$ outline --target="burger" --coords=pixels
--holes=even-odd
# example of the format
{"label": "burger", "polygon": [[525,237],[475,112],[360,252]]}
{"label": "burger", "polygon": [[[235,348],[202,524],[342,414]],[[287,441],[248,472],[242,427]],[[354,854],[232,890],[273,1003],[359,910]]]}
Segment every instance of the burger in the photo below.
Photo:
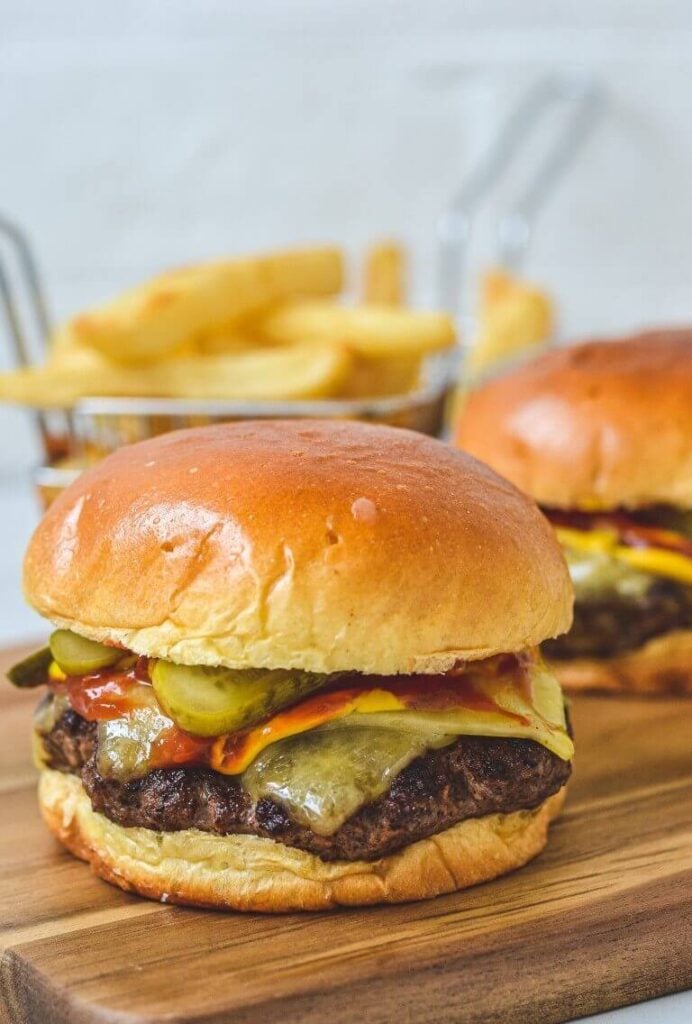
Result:
{"label": "burger", "polygon": [[34,720],[40,806],[48,827],[63,844],[111,883],[161,901],[246,910],[281,911],[412,900],[464,888],[521,866],[542,849],[569,777],[573,746],[559,685],[541,661],[537,646],[570,626],[572,594],[567,569],[552,530],[531,501],[476,460],[441,443],[403,430],[349,423],[292,420],[227,424],[177,432],[121,449],[83,475],[55,501],[32,538],[25,560],[26,598],[55,625],[49,644],[10,671],[15,684],[46,688]]}
{"label": "burger", "polygon": [[534,498],[552,522],[566,555],[576,593],[573,627],[567,634],[545,642],[544,650],[563,685],[574,688],[650,693],[692,693],[692,330],[652,331],[617,341],[595,341],[548,353],[474,390],[464,407],[456,428],[457,445],[484,460]]}

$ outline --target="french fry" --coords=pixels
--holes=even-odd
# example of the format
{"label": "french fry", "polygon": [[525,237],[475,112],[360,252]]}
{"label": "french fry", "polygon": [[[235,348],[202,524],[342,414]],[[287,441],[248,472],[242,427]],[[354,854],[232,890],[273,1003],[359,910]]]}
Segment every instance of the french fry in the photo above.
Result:
{"label": "french fry", "polygon": [[469,353],[465,374],[475,375],[491,369],[495,365],[535,348],[548,341],[554,330],[555,316],[553,304],[548,294],[533,285],[520,281],[501,271],[490,271],[485,276],[482,283],[478,333]]}
{"label": "french fry", "polygon": [[344,269],[343,256],[340,250],[335,248],[291,250],[267,255],[261,258],[261,272],[269,302],[284,301],[289,298],[304,298],[335,295],[342,290],[344,282]]}
{"label": "french fry", "polygon": [[94,350],[85,346],[76,344],[65,332],[53,334],[53,338],[47,353],[46,366],[57,366],[61,368],[69,366],[78,366],[97,367],[108,363],[106,359]]}
{"label": "french fry", "polygon": [[49,361],[71,355],[75,349],[81,351],[83,346],[78,343],[71,328],[71,322],[67,322],[54,330],[49,340],[48,352],[47,357]]}
{"label": "french fry", "polygon": [[221,331],[202,335],[190,350],[193,352],[205,355],[239,354],[258,347],[258,341],[247,336],[228,332]]}
{"label": "french fry", "polygon": [[190,353],[214,355],[243,352],[255,348],[261,347],[261,341],[249,333],[248,329],[242,330],[235,324],[225,324],[203,330],[188,343]]}
{"label": "french fry", "polygon": [[292,296],[321,296],[337,293],[342,286],[343,264],[341,253],[337,249],[325,248],[288,251],[271,255],[203,264],[169,272],[123,294],[109,303],[75,317],[59,333],[59,346],[87,346],[122,362],[147,363],[176,352],[201,330],[217,325],[235,323]]}
{"label": "french fry", "polygon": [[514,294],[521,285],[517,279],[505,271],[497,268],[492,268],[483,274],[480,283],[480,296],[479,311],[481,316],[488,313],[500,303]]}
{"label": "french fry", "polygon": [[378,397],[404,393],[418,386],[423,357],[455,343],[453,321],[445,314],[404,309],[404,251],[393,243],[382,243],[369,250],[365,272],[365,304],[350,309],[330,299],[342,286],[344,260],[337,249],[306,249],[193,266],[169,272],[122,295],[103,306],[73,318],[54,333],[45,366],[0,375],[0,398],[41,408],[68,408],[85,396],[168,397],[281,401],[287,399]]}
{"label": "french fry", "polygon": [[257,322],[257,326],[262,335],[273,343],[286,345],[308,343],[319,345],[337,344],[346,346],[358,355],[369,357],[404,356],[419,356],[451,346],[455,339],[453,322],[449,316],[442,313],[395,308],[379,305],[348,308],[334,303],[314,301],[289,303],[279,308]]}
{"label": "french fry", "polygon": [[373,246],[366,254],[364,269],[364,280],[363,295],[366,303],[400,306],[405,304],[406,299],[405,266],[405,253],[401,246],[392,242],[384,242]]}
{"label": "french fry", "polygon": [[0,374],[0,399],[43,408],[68,408],[81,398],[93,396],[146,397],[178,397],[196,399],[283,400],[331,397],[338,393],[351,368],[353,358],[347,350],[337,347],[317,349],[313,346],[298,346],[290,348],[252,350],[238,354],[214,356],[183,356],[155,365],[133,367],[111,362],[96,352],[85,352],[35,368],[26,369]]}
{"label": "french fry", "polygon": [[407,393],[415,389],[420,380],[421,360],[420,356],[398,357],[377,357],[371,358],[355,355],[351,371],[342,385],[340,393],[343,398],[368,398],[383,397]]}

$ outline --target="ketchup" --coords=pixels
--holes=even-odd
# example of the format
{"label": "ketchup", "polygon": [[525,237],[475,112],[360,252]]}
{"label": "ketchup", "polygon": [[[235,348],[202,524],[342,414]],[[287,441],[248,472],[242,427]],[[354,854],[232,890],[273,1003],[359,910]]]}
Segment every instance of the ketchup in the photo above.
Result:
{"label": "ketchup", "polygon": [[[69,677],[64,680],[50,682],[50,688],[55,693],[65,696],[73,709],[84,719],[91,722],[106,721],[124,717],[139,708],[154,709],[159,715],[163,715],[148,677],[148,659],[140,658],[131,669],[124,671],[107,670],[80,677]],[[182,730],[171,720],[153,743],[150,763],[152,768],[177,765],[208,764],[212,740],[194,736]]]}

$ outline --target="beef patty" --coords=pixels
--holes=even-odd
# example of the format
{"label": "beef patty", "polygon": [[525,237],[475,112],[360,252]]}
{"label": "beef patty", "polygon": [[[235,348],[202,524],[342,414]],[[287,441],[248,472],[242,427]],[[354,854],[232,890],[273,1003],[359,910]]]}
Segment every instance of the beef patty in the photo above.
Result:
{"label": "beef patty", "polygon": [[253,802],[237,778],[202,767],[176,767],[154,770],[140,779],[122,782],[100,776],[96,762],[96,727],[71,710],[64,713],[43,740],[49,767],[80,775],[94,809],[124,827],[139,826],[159,831],[175,831],[193,828],[216,834],[250,834],[266,837],[315,854],[324,860],[373,860],[469,818],[535,808],[566,784],[572,766],[534,741],[464,736],[445,748],[430,751],[415,760],[396,777],[388,793],[361,808],[331,836],[321,836],[291,820],[285,809],[267,797]]}
{"label": "beef patty", "polygon": [[544,643],[541,648],[547,656],[558,660],[581,657],[604,658],[635,649],[650,639],[678,629],[692,628],[692,588],[660,578],[642,596],[626,598],[611,590],[590,600],[576,600],[573,625],[568,633]]}

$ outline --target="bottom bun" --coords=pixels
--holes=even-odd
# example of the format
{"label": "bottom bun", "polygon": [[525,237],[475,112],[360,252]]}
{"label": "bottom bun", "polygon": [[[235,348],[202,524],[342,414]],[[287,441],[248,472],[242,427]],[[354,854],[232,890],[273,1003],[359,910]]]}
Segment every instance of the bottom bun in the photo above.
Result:
{"label": "bottom bun", "polygon": [[534,810],[470,819],[376,861],[326,862],[309,853],[263,838],[244,835],[217,836],[196,830],[162,833],[143,828],[124,828],[95,812],[78,777],[44,768],[39,783],[39,804],[49,829],[73,854],[89,862],[97,875],[122,888],[159,901],[207,907],[270,912],[329,909],[334,907],[411,901],[440,895],[487,881],[522,866],[545,847],[549,823],[558,814],[564,798],[564,788]]}
{"label": "bottom bun", "polygon": [[552,661],[550,666],[563,687],[568,690],[594,691],[656,695],[674,694],[692,696],[692,630],[677,631],[655,638],[633,651],[608,659],[578,659],[562,661]]}

